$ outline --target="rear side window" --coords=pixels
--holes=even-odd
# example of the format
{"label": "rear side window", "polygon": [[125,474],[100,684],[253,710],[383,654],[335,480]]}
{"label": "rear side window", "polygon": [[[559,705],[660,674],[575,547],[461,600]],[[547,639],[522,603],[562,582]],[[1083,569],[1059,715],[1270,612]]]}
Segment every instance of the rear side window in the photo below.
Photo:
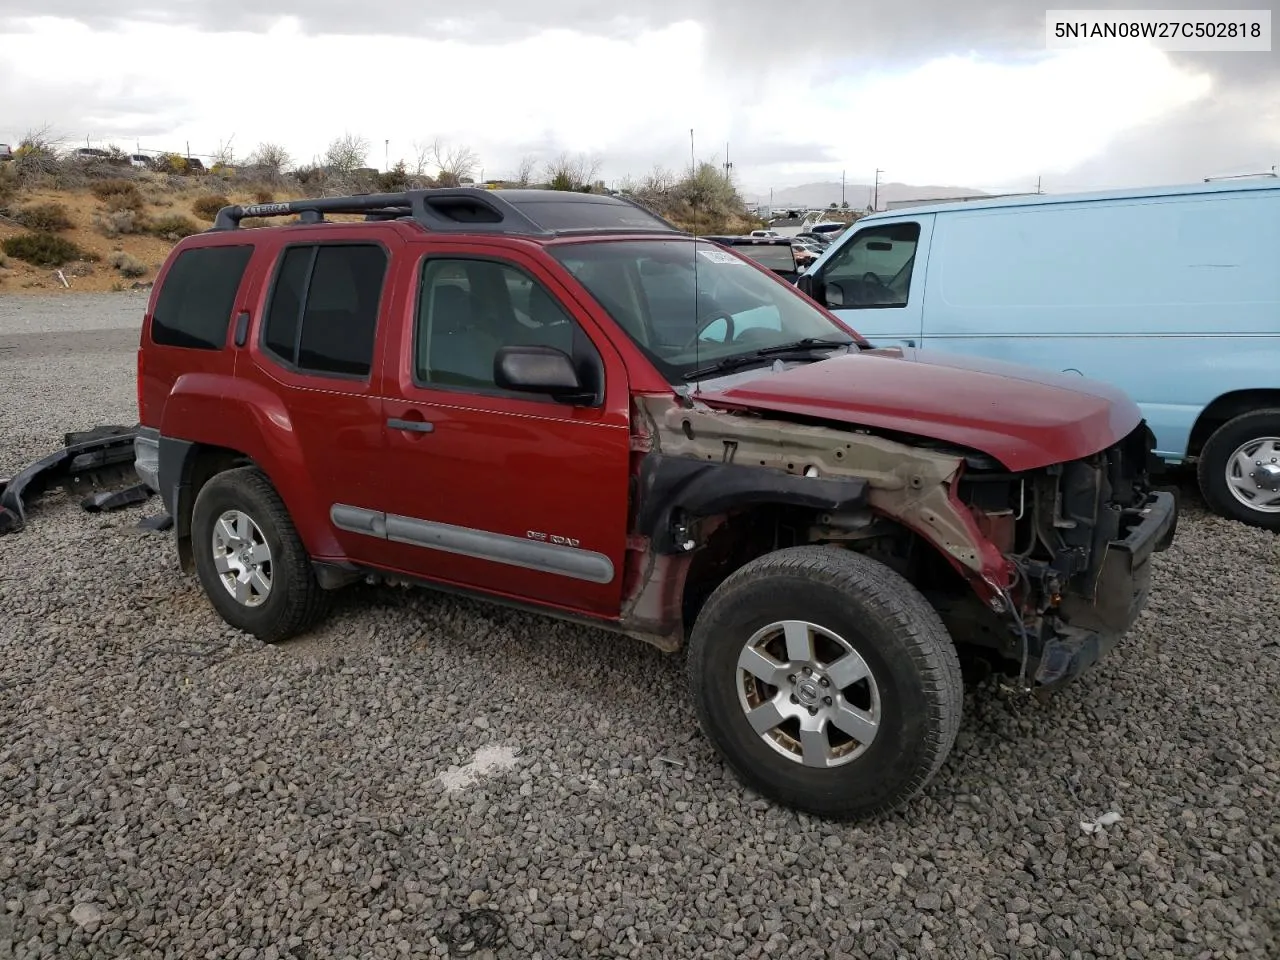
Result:
{"label": "rear side window", "polygon": [[297,371],[363,377],[367,377],[371,369],[378,314],[387,263],[386,250],[375,244],[319,244],[288,247],[279,262],[260,341],[263,349]]}
{"label": "rear side window", "polygon": [[224,347],[236,295],[253,250],[249,244],[188,249],[179,254],[169,269],[159,293],[151,324],[151,341],[157,345],[215,350]]}

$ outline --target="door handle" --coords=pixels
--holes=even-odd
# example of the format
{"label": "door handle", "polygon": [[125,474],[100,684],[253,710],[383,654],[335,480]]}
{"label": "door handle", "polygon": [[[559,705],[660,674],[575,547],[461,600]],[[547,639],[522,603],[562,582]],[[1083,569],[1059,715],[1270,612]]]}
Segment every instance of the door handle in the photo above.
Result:
{"label": "door handle", "polygon": [[434,425],[429,421],[413,419],[388,418],[387,422],[387,426],[393,429],[412,432],[425,433],[431,433],[434,429]]}
{"label": "door handle", "polygon": [[904,345],[912,348],[916,348],[916,341],[913,339],[906,339],[902,341]]}
{"label": "door handle", "polygon": [[243,347],[247,339],[247,330],[250,318],[249,311],[240,311],[235,318],[234,331],[234,342],[236,347]]}

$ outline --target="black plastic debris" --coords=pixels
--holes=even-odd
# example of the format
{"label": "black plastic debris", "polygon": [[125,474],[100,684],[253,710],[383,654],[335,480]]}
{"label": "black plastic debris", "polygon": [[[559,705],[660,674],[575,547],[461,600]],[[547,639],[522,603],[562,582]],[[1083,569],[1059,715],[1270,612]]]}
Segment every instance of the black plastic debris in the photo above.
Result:
{"label": "black plastic debris", "polygon": [[140,483],[120,490],[96,492],[84,498],[81,502],[81,507],[88,512],[99,512],[119,509],[126,506],[144,502],[152,495],[152,491],[144,484]]}
{"label": "black plastic debris", "polygon": [[0,535],[22,530],[26,522],[26,505],[56,486],[61,486],[70,495],[85,498],[89,491],[116,486],[125,481],[136,481],[134,446],[137,426],[104,425],[89,430],[65,433],[63,448],[36,461],[12,477],[0,487]]}
{"label": "black plastic debris", "polygon": [[156,515],[148,516],[141,519],[135,526],[136,529],[144,531],[163,531],[172,528],[173,524],[173,518],[167,513],[162,513]]}

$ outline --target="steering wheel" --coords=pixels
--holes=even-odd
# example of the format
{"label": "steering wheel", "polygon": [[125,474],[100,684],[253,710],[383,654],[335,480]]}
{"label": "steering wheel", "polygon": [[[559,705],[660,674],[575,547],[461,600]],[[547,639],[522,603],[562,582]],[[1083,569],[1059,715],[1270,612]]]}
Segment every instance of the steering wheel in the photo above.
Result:
{"label": "steering wheel", "polygon": [[706,316],[702,321],[698,323],[693,336],[682,345],[681,350],[687,350],[692,348],[706,329],[717,320],[723,319],[727,325],[724,341],[726,344],[734,338],[735,327],[733,316],[723,311],[719,311],[714,314]]}

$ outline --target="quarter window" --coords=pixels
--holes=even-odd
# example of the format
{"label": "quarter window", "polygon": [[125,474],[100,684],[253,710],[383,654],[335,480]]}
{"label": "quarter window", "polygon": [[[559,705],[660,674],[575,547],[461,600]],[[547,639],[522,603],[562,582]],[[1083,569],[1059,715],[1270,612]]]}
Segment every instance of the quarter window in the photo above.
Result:
{"label": "quarter window", "polygon": [[915,254],[921,227],[916,223],[900,223],[889,225],[868,227],[856,233],[825,265],[821,278],[825,286],[827,306],[837,308],[901,307],[907,304]]}
{"label": "quarter window", "polygon": [[387,253],[376,244],[318,244],[287,247],[278,267],[265,320],[262,339],[263,348],[298,371],[366,378],[371,369],[381,294],[387,266]]}
{"label": "quarter window", "polygon": [[211,350],[218,350],[225,346],[230,317],[242,278],[253,251],[250,245],[216,246],[188,249],[179,254],[167,272],[159,293],[151,324],[151,341],[158,345]]}
{"label": "quarter window", "polygon": [[[500,347],[540,345],[552,347],[581,362],[577,364],[584,382],[593,386],[600,363],[592,345],[566,311],[544,287],[523,271],[508,264],[476,259],[429,258],[423,264],[414,341],[414,377],[420,384],[471,388],[485,393],[499,390],[494,381],[494,360]],[[521,394],[522,399],[536,399],[532,395]]]}

